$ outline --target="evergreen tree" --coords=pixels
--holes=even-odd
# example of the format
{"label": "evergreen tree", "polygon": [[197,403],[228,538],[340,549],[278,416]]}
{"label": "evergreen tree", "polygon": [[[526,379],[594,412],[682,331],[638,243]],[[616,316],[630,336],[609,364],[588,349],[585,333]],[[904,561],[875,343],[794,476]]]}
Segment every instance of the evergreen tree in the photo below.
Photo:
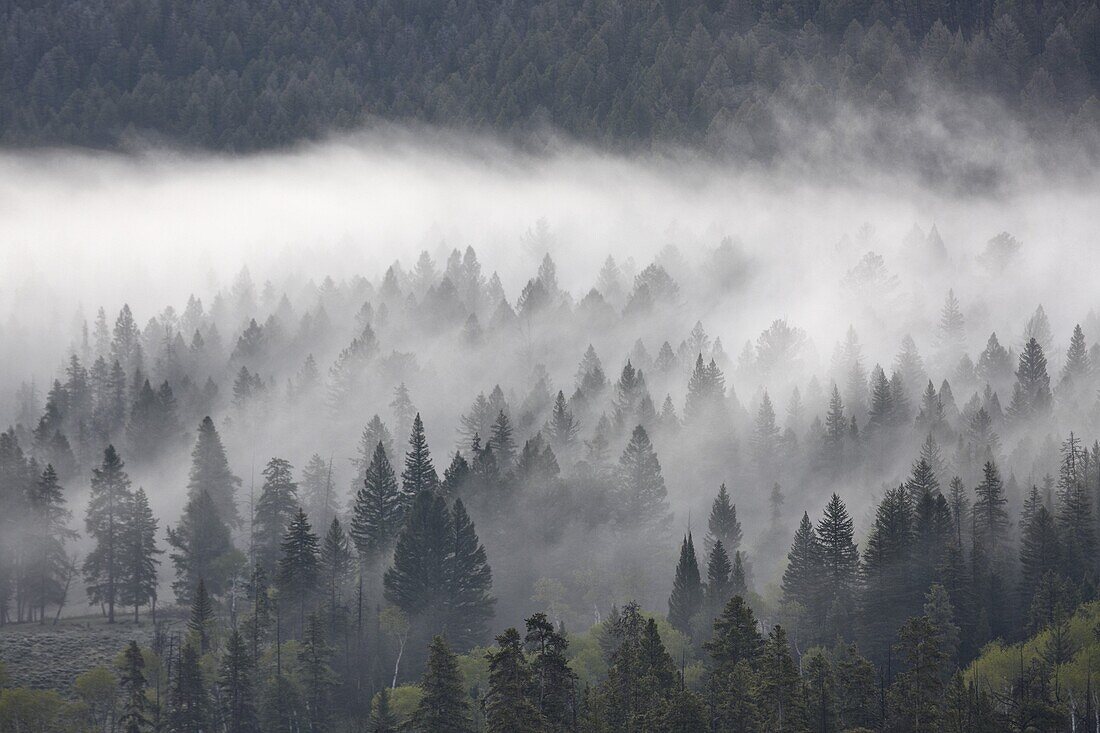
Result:
{"label": "evergreen tree", "polygon": [[1086,487],[1088,482],[1088,452],[1081,445],[1079,439],[1071,432],[1061,448],[1062,457],[1057,486],[1058,507],[1057,522],[1059,530],[1061,558],[1065,575],[1079,582],[1085,577],[1091,575],[1096,565],[1096,529],[1090,492]]}
{"label": "evergreen tree", "polygon": [[[46,606],[51,603],[60,604],[65,601],[66,581],[69,575],[70,561],[66,553],[66,542],[78,535],[68,527],[70,513],[65,507],[64,490],[52,465],[48,464],[35,482],[27,488],[27,506],[30,522],[26,562],[26,572],[29,601],[33,609],[37,609],[40,623],[45,623]],[[0,511],[8,510],[7,502],[0,501]],[[3,574],[3,562],[0,560],[0,574]],[[19,514],[13,512],[9,521]],[[15,478],[6,474],[8,480]],[[0,521],[0,529],[5,526]]]}
{"label": "evergreen tree", "polygon": [[409,723],[409,729],[418,733],[468,733],[471,729],[462,681],[455,656],[442,636],[435,636],[429,647],[429,656],[426,670],[420,684],[423,695]]}
{"label": "evergreen tree", "polygon": [[713,502],[708,520],[708,533],[704,540],[706,554],[710,554],[715,543],[721,541],[727,552],[736,551],[740,546],[742,538],[741,526],[736,514],[736,506],[732,504],[726,487],[724,483],[720,485],[719,491]]}
{"label": "evergreen tree", "polygon": [[551,444],[560,450],[571,447],[575,442],[580,426],[573,414],[568,408],[563,392],[559,390],[554,405],[552,415],[547,427],[547,431]]}
{"label": "evergreen tree", "polygon": [[264,568],[270,575],[274,575],[280,559],[280,550],[284,535],[299,508],[297,484],[293,479],[293,469],[290,463],[284,459],[273,457],[263,469],[264,482],[255,509],[252,534],[252,550],[254,563]]}
{"label": "evergreen tree", "polygon": [[298,605],[299,617],[299,628],[304,629],[305,609],[317,589],[319,565],[318,550],[318,538],[313,532],[307,516],[300,507],[287,527],[281,546],[282,553],[278,563],[277,581],[281,597],[290,603]]}
{"label": "evergreen tree", "polygon": [[983,479],[975,489],[976,497],[973,509],[974,529],[976,533],[976,539],[981,541],[986,552],[996,556],[1005,545],[1008,526],[1008,516],[1005,508],[1007,501],[1004,495],[1004,488],[998,471],[993,461],[987,461],[983,468]]}
{"label": "evergreen tree", "polygon": [[707,691],[709,704],[712,710],[712,726],[718,730],[758,730],[760,713],[757,708],[754,686],[755,671],[763,650],[763,642],[753,612],[740,596],[734,596],[727,604],[721,615],[715,620],[713,637],[703,645],[709,656]]}
{"label": "evergreen tree", "polygon": [[331,459],[328,463],[318,454],[313,454],[302,471],[302,477],[299,487],[303,507],[308,515],[313,517],[318,526],[328,527],[337,513],[337,498],[333,489]]}
{"label": "evergreen tree", "polygon": [[94,603],[106,604],[108,623],[115,623],[115,606],[119,599],[120,584],[126,573],[124,543],[127,510],[131,503],[130,480],[124,469],[124,464],[112,445],[108,446],[100,467],[93,470],[89,503],[86,519],[87,534],[95,541],[95,546],[85,559],[83,568],[90,600]]}
{"label": "evergreen tree", "polygon": [[329,609],[330,633],[335,633],[338,613],[343,605],[347,588],[354,570],[351,543],[338,518],[333,517],[321,546],[318,559],[321,572],[323,586]]}
{"label": "evergreen tree", "polygon": [[825,639],[832,639],[849,632],[853,624],[856,605],[856,594],[859,583],[859,552],[853,540],[854,532],[854,523],[840,497],[834,493],[825,507],[822,519],[818,524],[814,536],[815,548],[814,559],[821,569],[818,585],[819,596],[816,600],[816,607],[822,615]]}
{"label": "evergreen tree", "polygon": [[224,446],[211,418],[207,416],[200,422],[196,443],[191,454],[192,461],[188,485],[188,499],[193,502],[204,492],[208,493],[216,508],[221,521],[233,528],[240,527],[241,521],[236,502],[236,491],[242,481],[230,471]]}
{"label": "evergreen tree", "polygon": [[198,654],[192,645],[184,644],[177,665],[176,676],[170,692],[167,729],[171,733],[204,733],[212,730],[209,698],[204,682]]}
{"label": "evergreen tree", "polygon": [[373,703],[368,729],[369,733],[397,733],[399,728],[397,716],[390,708],[389,688],[383,687],[377,695]]}
{"label": "evergreen tree", "polygon": [[756,691],[762,724],[765,730],[778,732],[806,730],[806,713],[799,672],[790,653],[790,647],[785,630],[777,624],[772,630],[764,643],[760,656]]}
{"label": "evergreen tree", "polygon": [[809,619],[818,617],[818,599],[823,567],[819,553],[818,539],[807,513],[804,513],[788,555],[788,561],[782,580],[783,602],[789,607],[792,614],[799,622],[800,629]]}
{"label": "evergreen tree", "polygon": [[690,531],[682,542],[679,560],[677,565],[673,587],[669,600],[668,620],[674,628],[691,638],[693,628],[692,621],[702,608],[704,595],[697,559]]}
{"label": "evergreen tree", "polygon": [[624,526],[660,528],[669,520],[667,494],[659,461],[645,429],[640,425],[634,428],[632,436],[619,461],[619,481],[615,511],[618,521]]}
{"label": "evergreen tree", "polygon": [[124,696],[123,707],[118,720],[119,730],[123,733],[142,733],[152,730],[152,721],[150,717],[150,704],[146,694],[147,684],[144,673],[145,661],[141,650],[135,641],[131,641],[124,652],[120,683]]}
{"label": "evergreen tree", "polygon": [[441,491],[447,496],[456,496],[464,489],[471,473],[471,467],[461,452],[456,451],[449,466],[444,471],[443,480],[441,484]]}
{"label": "evergreen tree", "polygon": [[833,472],[839,471],[843,465],[844,445],[848,430],[848,422],[844,415],[844,407],[838,387],[834,382],[825,422],[824,441],[824,448],[826,464]]}
{"label": "evergreen tree", "polygon": [[447,583],[447,596],[446,607],[449,619],[445,628],[448,635],[459,649],[469,648],[484,639],[496,600],[491,595],[492,577],[485,550],[476,533],[475,528],[461,500],[456,499],[452,509],[453,544],[446,563]]}
{"label": "evergreen tree", "polygon": [[776,423],[775,414],[769,395],[765,389],[753,426],[752,443],[752,454],[755,466],[759,476],[764,477],[774,477],[776,473],[777,454],[780,432]]}
{"label": "evergreen tree", "polygon": [[215,503],[207,492],[203,492],[189,500],[177,528],[167,528],[167,539],[174,551],[169,553],[177,574],[173,587],[178,603],[185,604],[190,602],[192,592],[199,580],[203,579],[209,592],[219,597],[228,590],[233,571],[244,560],[232,544],[229,527],[224,523]]}
{"label": "evergreen tree", "polygon": [[206,654],[212,647],[216,620],[213,602],[208,593],[203,579],[200,578],[196,587],[190,609],[190,614],[187,627],[190,634],[197,643],[199,654]]}
{"label": "evergreen tree", "polygon": [[1043,348],[1035,338],[1029,338],[1019,358],[1019,364],[1016,375],[1022,398],[1019,406],[1014,394],[1012,410],[1013,416],[1019,419],[1026,419],[1032,416],[1043,417],[1048,413],[1051,401],[1050,382],[1047,372],[1047,363]]}
{"label": "evergreen tree", "polygon": [[[717,540],[709,555],[707,567],[707,580],[705,591],[706,622],[708,626],[713,623],[713,618],[717,616],[735,592],[731,576],[733,570],[728,556],[722,542]],[[744,588],[738,590],[744,595]],[[743,585],[744,579],[742,574],[741,581]]]}
{"label": "evergreen tree", "polygon": [[233,629],[227,640],[220,667],[218,682],[221,692],[222,718],[227,733],[260,733],[255,700],[254,681],[255,669],[253,659],[241,634],[237,629]]}
{"label": "evergreen tree", "polygon": [[164,552],[156,547],[157,522],[153,515],[144,490],[140,487],[130,500],[121,537],[121,551],[124,557],[118,599],[120,603],[134,608],[134,622],[138,623],[140,606],[155,604],[157,589],[157,567],[160,562],[156,556]]}
{"label": "evergreen tree", "polygon": [[[1021,608],[1030,608],[1041,579],[1048,573],[1057,572],[1063,565],[1061,561],[1058,538],[1055,522],[1047,508],[1040,503],[1023,525],[1020,551],[1020,582]],[[1033,487],[1033,497],[1037,497],[1039,491]]]}
{"label": "evergreen tree", "polygon": [[393,470],[386,455],[383,443],[379,441],[376,446],[370,463],[366,470],[363,485],[356,494],[351,523],[351,535],[361,560],[369,564],[386,558],[390,553],[403,523],[404,507]]}
{"label": "evergreen tree", "polygon": [[489,665],[489,685],[484,703],[487,729],[491,733],[535,733],[543,729],[543,722],[539,710],[527,696],[534,678],[525,656],[518,631],[512,627],[496,637],[497,647],[485,655]]}
{"label": "evergreen tree", "polygon": [[331,650],[325,636],[324,625],[317,614],[310,614],[304,629],[298,652],[297,665],[298,677],[303,690],[303,698],[306,716],[305,729],[319,733],[329,730],[331,719],[331,692],[337,681],[335,674],[329,664]]}
{"label": "evergreen tree", "polygon": [[576,710],[574,688],[577,676],[569,666],[566,656],[568,641],[564,635],[556,630],[544,613],[536,613],[526,620],[525,646],[532,655],[531,665],[533,677],[531,684],[531,696],[540,714],[554,730],[569,729],[573,723]]}
{"label": "evergreen tree", "polygon": [[516,457],[516,448],[512,433],[512,427],[508,415],[504,410],[500,410],[492,427],[488,447],[492,447],[498,466],[503,473],[510,470],[514,464]]}
{"label": "evergreen tree", "polygon": [[432,462],[424,431],[424,427],[418,412],[412,424],[408,450],[405,457],[404,470],[402,474],[402,503],[407,507],[421,491],[434,490],[438,487],[438,477]]}
{"label": "evergreen tree", "polygon": [[942,675],[946,654],[942,648],[938,631],[927,616],[916,616],[908,620],[898,632],[899,642],[896,649],[906,666],[906,670],[898,676],[890,692],[892,725],[902,730],[923,731],[940,730],[943,712],[942,707],[945,685]]}
{"label": "evergreen tree", "polygon": [[910,573],[913,544],[913,515],[907,492],[900,485],[897,489],[886,492],[878,508],[863,556],[862,631],[865,641],[861,646],[869,650],[872,661],[885,662],[896,630],[920,603],[920,590],[914,587]]}

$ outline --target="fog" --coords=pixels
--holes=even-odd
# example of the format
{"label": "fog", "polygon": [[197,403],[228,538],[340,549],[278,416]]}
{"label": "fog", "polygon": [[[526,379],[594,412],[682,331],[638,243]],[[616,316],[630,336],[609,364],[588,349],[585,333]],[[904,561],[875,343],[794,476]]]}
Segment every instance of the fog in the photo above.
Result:
{"label": "fog", "polygon": [[[109,323],[127,302],[140,328],[171,305],[179,315],[192,294],[208,305],[233,289],[245,267],[256,290],[254,312],[232,311],[221,333],[226,358],[250,317],[262,325],[286,293],[296,319],[316,306],[324,279],[331,276],[343,306],[328,311],[334,327],[324,344],[251,363],[232,358],[191,377],[196,385],[211,376],[220,388],[214,416],[226,439],[232,470],[244,479],[243,503],[267,458],[285,455],[299,470],[314,452],[332,460],[342,507],[349,503],[355,447],[364,424],[376,412],[389,422],[393,387],[404,380],[423,416],[440,473],[457,445],[456,427],[475,396],[500,384],[514,413],[528,393],[537,364],[546,367],[551,394],[574,392],[573,376],[587,344],[594,343],[612,386],[638,338],[653,357],[665,339],[675,348],[698,322],[724,345],[726,382],[749,415],[755,415],[764,389],[769,389],[782,427],[790,389],[815,377],[826,392],[835,375],[829,359],[851,325],[859,334],[866,370],[879,362],[889,373],[903,336],[913,335],[934,384],[953,377],[956,365],[936,361],[937,327],[945,296],[953,288],[966,316],[967,352],[975,362],[991,331],[1019,353],[1026,321],[1041,304],[1049,318],[1055,347],[1047,354],[1055,381],[1071,330],[1098,306],[1094,268],[1082,265],[1095,250],[1095,211],[1100,199],[1100,177],[1055,173],[1009,137],[1014,153],[997,161],[998,146],[988,140],[944,141],[942,156],[960,155],[958,167],[930,177],[927,169],[796,155],[768,166],[712,161],[678,150],[619,156],[554,140],[536,152],[496,140],[423,129],[383,129],[262,155],[227,157],[152,150],[118,154],[62,151],[0,154],[0,332],[7,352],[0,362],[5,425],[19,419],[18,387],[34,381],[42,397],[101,306]],[[334,414],[322,404],[295,405],[275,396],[261,420],[231,404],[235,370],[246,365],[271,382],[271,395],[280,395],[307,353],[314,353],[323,381],[338,352],[359,332],[353,317],[362,303],[349,301],[356,275],[371,283],[375,312],[381,278],[396,260],[408,274],[426,250],[440,272],[451,251],[474,247],[485,277],[497,271],[511,306],[548,253],[569,303],[584,299],[609,254],[620,264],[624,294],[612,307],[621,312],[635,275],[657,258],[680,287],[678,297],[647,316],[602,323],[581,318],[526,319],[516,335],[463,351],[457,336],[462,320],[441,330],[375,325],[381,354],[412,352],[416,367],[372,364],[361,392]],[[747,478],[735,454],[708,468],[691,464],[676,438],[655,437],[672,503],[675,533],[701,525],[719,481],[727,481],[746,522],[746,545],[766,543],[767,486]],[[758,556],[758,591],[772,581],[793,524],[803,511],[817,512],[831,489],[847,494],[861,531],[866,531],[871,498],[904,476],[921,443],[907,438],[888,466],[837,482],[789,487],[782,534]],[[500,540],[486,539],[506,621],[529,605],[531,580],[579,565],[578,542],[592,538],[584,552],[615,546],[611,536],[571,527],[559,533],[541,568],[516,568],[522,560],[493,554]],[[154,465],[134,460],[130,475],[149,490],[161,524],[174,524],[184,501],[191,433]],[[804,331],[808,340],[797,361],[760,375],[736,367],[737,354],[779,318]],[[671,576],[671,542],[646,578],[626,580],[585,601],[599,607],[637,595],[658,606]],[[646,378],[658,411],[667,391],[682,417],[690,363],[667,377]],[[1048,432],[1023,437],[1013,431],[1013,468],[1034,477],[1038,444]],[[998,261],[987,254],[988,241],[1006,231],[1022,245],[1015,255]],[[908,237],[916,225],[926,234],[934,225],[945,245],[942,258]],[[82,466],[69,502],[79,524],[88,466]],[[860,269],[869,251],[882,256],[884,269]],[[739,451],[745,451],[752,422],[738,422]],[[715,269],[713,255],[725,240],[728,268]],[[954,391],[960,408],[982,384]],[[581,435],[588,440],[599,409],[582,420]],[[515,436],[520,446],[541,426],[542,418]],[[805,428],[825,405],[809,405]],[[614,461],[628,436],[612,441]],[[571,474],[571,462],[560,456],[562,475]],[[801,468],[786,477],[801,483]]]}

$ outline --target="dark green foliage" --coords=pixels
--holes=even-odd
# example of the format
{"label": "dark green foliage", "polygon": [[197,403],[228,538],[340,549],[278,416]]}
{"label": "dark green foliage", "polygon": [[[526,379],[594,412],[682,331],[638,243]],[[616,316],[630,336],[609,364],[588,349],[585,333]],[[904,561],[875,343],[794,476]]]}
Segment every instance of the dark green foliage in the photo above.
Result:
{"label": "dark green foliage", "polygon": [[198,653],[192,645],[184,644],[177,665],[175,678],[170,692],[167,721],[167,730],[171,733],[194,733],[211,730],[211,705],[200,667]]}
{"label": "dark green foliage", "polygon": [[299,508],[287,528],[281,544],[282,553],[278,563],[278,570],[276,578],[281,600],[298,607],[300,629],[304,626],[306,607],[318,589],[318,572],[320,567],[317,535],[312,532],[312,528],[304,511]]}
{"label": "dark green foliage", "polygon": [[568,729],[572,724],[576,710],[575,691],[576,675],[569,666],[566,656],[568,641],[565,636],[557,631],[543,613],[536,613],[526,620],[525,646],[532,656],[531,663],[532,675],[531,696],[541,716],[555,729]]}
{"label": "dark green foliage", "polygon": [[825,507],[823,516],[814,533],[815,551],[814,562],[819,565],[821,572],[813,609],[824,622],[822,626],[822,641],[831,641],[843,635],[849,634],[855,619],[860,566],[859,553],[854,541],[854,523],[840,497],[834,493]]}
{"label": "dark green foliage", "polygon": [[727,553],[738,551],[742,538],[741,525],[737,518],[736,506],[732,504],[725,484],[721,484],[718,493],[713,502],[708,520],[708,532],[704,542],[706,554],[710,554],[716,541],[721,541]]}
{"label": "dark green foliage", "polygon": [[280,559],[280,548],[285,534],[299,507],[297,484],[293,479],[291,463],[281,458],[272,458],[263,469],[264,482],[255,509],[252,531],[252,548],[253,562],[262,567],[270,574],[274,575]]}
{"label": "dark green foliage", "polygon": [[913,547],[913,516],[907,493],[902,486],[887,492],[879,506],[863,557],[862,629],[864,636],[864,646],[875,663],[884,662],[894,639],[894,633],[919,604],[922,593],[913,584],[910,569]]}
{"label": "dark green foliage", "polygon": [[212,646],[216,620],[213,602],[206,590],[205,582],[200,578],[193,594],[187,628],[197,644],[199,653],[204,655]]}
{"label": "dark green foliage", "polygon": [[337,679],[329,664],[331,649],[326,639],[323,620],[316,614],[311,614],[306,622],[299,648],[297,661],[298,677],[302,690],[306,717],[305,724],[307,730],[319,733],[329,730],[330,721],[332,713],[331,695]]}
{"label": "dark green foliage", "polygon": [[124,653],[122,672],[120,678],[120,684],[124,697],[118,722],[121,733],[143,733],[151,729],[151,706],[146,695],[147,683],[143,671],[145,664],[143,654],[136,642],[131,641]]}
{"label": "dark green foliage", "polygon": [[982,481],[975,489],[976,497],[972,512],[975,535],[975,539],[981,542],[986,552],[994,556],[1002,550],[1006,541],[1006,534],[1008,527],[1007,500],[1004,495],[1004,487],[995,464],[991,461],[984,464]]}
{"label": "dark green foliage", "polygon": [[704,593],[696,555],[690,532],[682,542],[679,559],[676,569],[672,592],[670,596],[668,618],[673,627],[690,637],[693,629],[692,620],[702,609]]}
{"label": "dark green foliage", "polygon": [[439,485],[438,476],[432,463],[424,431],[424,427],[418,412],[413,421],[402,476],[402,501],[407,507],[421,491],[433,490]]}
{"label": "dark green foliage", "polygon": [[389,688],[382,687],[373,703],[368,729],[369,733],[397,733],[398,727],[398,721],[396,715],[390,708]]}
{"label": "dark green foliage", "polygon": [[[707,567],[707,580],[705,588],[705,596],[706,626],[710,626],[717,615],[734,594],[744,595],[745,591],[743,587],[735,589],[734,582],[731,576],[733,570],[727,553],[720,540],[715,542],[708,558]],[[744,585],[743,567],[741,569],[740,585]],[[738,551],[738,560],[740,555]]]}
{"label": "dark green foliage", "polygon": [[216,508],[221,521],[233,528],[240,526],[240,516],[236,504],[236,491],[240,484],[240,479],[233,474],[229,467],[224,446],[211,418],[207,416],[200,422],[196,443],[191,454],[192,462],[188,485],[188,499],[193,502],[204,492],[208,493]]}
{"label": "dark green foliage", "polygon": [[765,642],[759,658],[756,694],[761,723],[764,729],[770,731],[806,731],[806,713],[799,672],[791,655],[790,646],[786,633],[782,627],[777,625],[773,628]]}
{"label": "dark green foliage", "polygon": [[822,581],[822,565],[819,552],[818,539],[807,513],[804,513],[788,555],[788,562],[782,578],[783,600],[792,616],[797,619],[800,634],[805,623],[818,609],[819,588]]}
{"label": "dark green foliage", "polygon": [[383,443],[378,441],[365,474],[363,486],[359,488],[356,494],[351,525],[351,534],[361,560],[368,563],[380,561],[389,555],[400,531],[403,522],[405,506],[402,501],[394,473],[386,454]]}
{"label": "dark green foliage", "polygon": [[94,549],[85,558],[83,568],[89,596],[93,603],[104,603],[107,608],[108,621],[113,624],[115,605],[119,600],[120,584],[126,573],[125,566],[126,554],[124,549],[125,529],[128,509],[131,504],[130,480],[124,469],[124,464],[112,445],[107,446],[101,467],[93,469],[91,493],[86,518],[86,528],[89,535],[96,543]]}
{"label": "dark green foliage", "polygon": [[489,667],[489,686],[484,704],[487,730],[493,733],[535,733],[543,728],[539,710],[528,697],[533,681],[533,675],[524,654],[519,633],[512,627],[496,638],[497,648],[485,654]]}
{"label": "dark green foliage", "polygon": [[177,574],[173,587],[178,603],[185,604],[191,601],[191,593],[201,578],[205,582],[208,592],[219,597],[226,591],[235,566],[242,559],[232,545],[229,527],[224,523],[215,503],[207,492],[203,491],[197,496],[189,500],[177,528],[167,528],[168,541],[174,551],[169,553]]}
{"label": "dark green foliage", "polygon": [[157,522],[152,513],[144,490],[139,488],[130,501],[122,537],[122,551],[124,556],[119,597],[120,604],[134,607],[134,621],[138,622],[140,606],[153,604],[156,600],[157,586],[157,568],[160,562],[156,557],[164,551],[157,548],[156,541]]}
{"label": "dark green foliage", "polygon": [[222,715],[227,733],[259,733],[260,729],[257,716],[255,692],[255,669],[252,656],[244,639],[238,630],[234,629],[229,635],[221,661],[218,682],[221,692]]}
{"label": "dark green foliage", "polygon": [[455,657],[443,636],[435,636],[430,644],[427,668],[420,683],[424,695],[409,723],[409,729],[421,733],[468,733],[471,729],[467,703]]}

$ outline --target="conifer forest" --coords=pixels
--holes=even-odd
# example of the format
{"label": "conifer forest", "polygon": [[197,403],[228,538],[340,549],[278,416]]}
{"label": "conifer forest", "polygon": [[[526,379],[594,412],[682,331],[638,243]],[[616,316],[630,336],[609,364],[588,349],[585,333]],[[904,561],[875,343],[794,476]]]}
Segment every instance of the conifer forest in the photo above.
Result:
{"label": "conifer forest", "polygon": [[534,0],[530,2],[347,0],[0,0],[0,733],[1100,733],[1100,152],[1100,10],[1094,0]]}

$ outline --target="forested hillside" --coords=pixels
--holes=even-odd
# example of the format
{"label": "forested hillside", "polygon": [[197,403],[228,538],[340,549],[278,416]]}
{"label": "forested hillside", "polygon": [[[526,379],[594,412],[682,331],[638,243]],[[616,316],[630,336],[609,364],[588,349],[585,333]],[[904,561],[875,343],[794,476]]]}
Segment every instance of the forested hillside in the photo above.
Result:
{"label": "forested hillside", "polygon": [[[512,296],[470,248],[364,276],[254,283],[247,270],[211,296],[139,316],[128,307],[75,320],[70,350],[45,391],[29,379],[18,392],[12,425],[0,438],[0,634],[14,634],[74,613],[135,640],[116,660],[41,691],[42,675],[10,659],[0,684],[0,725],[82,730],[299,730],[529,731],[1067,731],[1100,715],[1091,695],[1091,606],[1097,595],[1100,482],[1100,348],[1095,310],[1054,322],[1040,303],[1019,321],[989,307],[1027,278],[1018,241],[1005,232],[970,259],[938,233],[914,227],[903,243],[884,246],[903,267],[893,271],[874,250],[861,255],[834,288],[847,294],[855,327],[839,328],[834,344],[780,317],[744,339],[736,357],[693,314],[736,296],[745,254],[729,239],[690,258],[669,247],[645,267],[609,258],[580,299],[562,286],[550,254]],[[925,309],[910,295],[955,280],[983,287],[942,293]],[[1002,647],[1038,635],[1010,671]]]}
{"label": "forested hillside", "polygon": [[[1019,118],[1034,136],[1093,139],[1100,115],[1100,11],[1093,0],[1006,2],[958,0],[748,0],[644,0],[616,4],[594,0],[540,0],[533,2],[382,0],[358,3],[341,0],[220,0],[147,2],[88,0],[3,0],[0,11],[0,141],[13,146],[67,144],[110,148],[133,138],[241,152],[267,148],[357,127],[369,119],[425,121],[443,126],[520,133],[549,127],[586,141],[629,147],[673,143],[768,157],[801,140],[806,131],[841,120],[849,107],[883,116],[878,132],[894,147],[912,145],[910,123],[955,95],[964,97],[982,126]],[[949,131],[961,121],[951,111],[933,114]]]}

